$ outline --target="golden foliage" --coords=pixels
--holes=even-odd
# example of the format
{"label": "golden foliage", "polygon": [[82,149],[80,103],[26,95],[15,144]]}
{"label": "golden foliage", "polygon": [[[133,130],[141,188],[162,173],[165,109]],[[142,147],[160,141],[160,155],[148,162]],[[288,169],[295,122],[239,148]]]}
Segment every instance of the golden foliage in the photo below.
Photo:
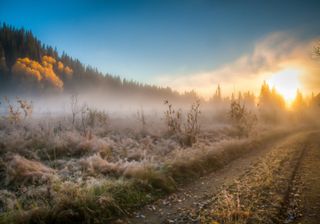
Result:
{"label": "golden foliage", "polygon": [[66,66],[64,70],[65,74],[69,75],[69,76],[73,74],[73,70],[68,66]]}
{"label": "golden foliage", "polygon": [[32,64],[29,58],[23,58],[22,60],[20,57],[14,65],[12,69],[12,70],[14,73],[18,73],[23,72],[30,76],[34,77],[39,81],[43,80],[42,79],[42,77],[37,67],[42,66],[37,62],[33,62]]}
{"label": "golden foliage", "polygon": [[57,66],[59,72],[63,72],[64,70],[64,64],[60,61],[58,61]]}
{"label": "golden foliage", "polygon": [[42,59],[43,64],[45,62],[49,64],[55,64],[56,62],[56,61],[53,57],[49,56],[43,56]]}
{"label": "golden foliage", "polygon": [[57,68],[59,72],[64,73],[69,76],[71,76],[73,74],[73,70],[68,66],[66,66],[60,61],[58,61],[57,66]]}
{"label": "golden foliage", "polygon": [[[27,58],[18,58],[17,61],[12,68],[14,73],[24,73],[28,76],[33,77],[38,81],[47,81],[55,87],[62,89],[63,87],[63,81],[58,77],[53,69],[53,65],[57,62],[56,61],[55,59],[49,56],[43,56],[42,59],[42,64],[36,61],[30,59],[26,57]],[[61,62],[62,66],[64,65]],[[59,63],[58,66],[59,68]]]}

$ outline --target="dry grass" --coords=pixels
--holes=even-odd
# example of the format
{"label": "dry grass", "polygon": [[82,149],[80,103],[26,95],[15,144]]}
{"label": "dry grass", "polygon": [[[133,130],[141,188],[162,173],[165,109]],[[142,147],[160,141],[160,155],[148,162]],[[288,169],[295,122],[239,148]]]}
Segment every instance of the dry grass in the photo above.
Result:
{"label": "dry grass", "polygon": [[57,182],[52,184],[53,198],[45,204],[35,204],[27,210],[23,210],[19,208],[14,209],[0,215],[0,221],[6,223],[92,223],[108,223],[113,216],[126,214],[129,210],[146,203],[153,199],[149,195],[151,192],[149,187],[141,182],[117,180],[107,180],[105,181],[98,182],[91,186],[83,186],[76,184],[66,182],[62,183]]}
{"label": "dry grass", "polygon": [[[152,133],[147,130],[143,133],[139,129],[118,128],[114,125],[111,132],[109,126],[99,125],[88,126],[90,130],[90,136],[83,134],[82,130],[77,130],[76,123],[80,121],[75,119],[75,128],[69,118],[46,118],[45,120],[35,119],[14,127],[4,125],[0,131],[0,153],[2,158],[8,158],[0,162],[0,177],[4,177],[5,183],[1,183],[0,208],[3,213],[0,217],[0,221],[4,220],[7,223],[31,223],[48,222],[54,219],[58,222],[77,223],[81,221],[87,223],[100,223],[107,222],[111,217],[124,214],[127,210],[134,209],[164,194],[175,190],[177,184],[189,181],[207,172],[220,168],[234,159],[266,142],[279,136],[281,132],[258,137],[261,140],[245,139],[236,139],[228,136],[228,131],[216,129],[203,133],[197,133],[197,142],[188,147],[178,141],[182,139],[172,135],[166,135],[165,126],[159,131]],[[148,123],[152,124],[152,120],[148,118]],[[195,124],[195,131],[199,127]]]}
{"label": "dry grass", "polygon": [[118,162],[118,163],[109,162],[101,158],[100,154],[96,154],[91,156],[80,160],[80,163],[83,168],[89,173],[94,175],[95,174],[100,173],[106,175],[110,174],[113,175],[120,176],[123,171],[124,168],[121,163]]}
{"label": "dry grass", "polygon": [[[63,138],[55,135],[47,135],[55,140],[48,141],[56,145],[50,147],[55,148],[57,156],[49,155],[46,163],[55,169],[49,167],[35,160],[30,160],[18,155],[12,156],[8,163],[8,181],[23,187],[23,195],[15,198],[15,208],[7,201],[3,200],[7,205],[1,207],[5,212],[0,219],[16,223],[41,222],[47,222],[51,220],[59,220],[70,223],[76,223],[83,219],[85,223],[102,223],[114,216],[123,214],[128,210],[138,207],[168,192],[175,191],[177,183],[181,183],[187,180],[194,180],[194,177],[219,168],[246,152],[253,150],[261,144],[281,134],[277,133],[277,135],[261,137],[260,141],[254,141],[246,139],[225,140],[219,143],[204,145],[199,149],[199,144],[187,149],[173,148],[167,154],[159,156],[163,160],[156,160],[158,151],[152,150],[153,144],[151,138],[140,141],[144,148],[141,152],[141,160],[135,160],[129,161],[120,157],[127,156],[131,151],[127,149],[126,154],[114,153],[115,146],[121,149],[121,145],[135,147],[136,141],[133,137],[115,141],[93,137],[89,140],[82,136],[78,141],[70,140],[70,135]],[[78,148],[86,148],[84,156],[74,157],[68,153],[73,150],[78,153]],[[61,139],[68,139],[69,147],[61,145]],[[72,140],[81,136],[69,131]],[[22,190],[18,190],[17,195],[21,194]],[[50,146],[44,143],[45,149]],[[55,139],[59,139],[59,145]],[[33,185],[36,182],[39,186]]]}
{"label": "dry grass", "polygon": [[29,160],[19,155],[14,155],[10,161],[6,164],[6,181],[5,181],[7,185],[17,184],[22,185],[29,182],[34,183],[39,182],[37,183],[41,183],[46,182],[52,178],[56,171],[46,166],[40,162],[36,161]]}

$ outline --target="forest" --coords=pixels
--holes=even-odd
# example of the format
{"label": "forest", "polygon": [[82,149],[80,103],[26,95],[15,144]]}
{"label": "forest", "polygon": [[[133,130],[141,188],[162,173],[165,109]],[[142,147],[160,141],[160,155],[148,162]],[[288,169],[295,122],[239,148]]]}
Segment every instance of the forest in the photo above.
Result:
{"label": "forest", "polygon": [[3,95],[19,95],[56,94],[76,94],[82,92],[89,92],[94,89],[102,94],[108,94],[128,96],[137,95],[141,97],[147,96],[151,99],[160,99],[169,98],[173,100],[177,99],[192,100],[197,96],[194,92],[188,92],[180,94],[168,87],[161,87],[139,83],[132,80],[127,80],[111,74],[103,74],[95,68],[83,65],[80,61],[69,56],[64,52],[60,56],[56,48],[43,44],[29,31],[22,28],[18,29],[4,23],[0,27],[0,93]]}

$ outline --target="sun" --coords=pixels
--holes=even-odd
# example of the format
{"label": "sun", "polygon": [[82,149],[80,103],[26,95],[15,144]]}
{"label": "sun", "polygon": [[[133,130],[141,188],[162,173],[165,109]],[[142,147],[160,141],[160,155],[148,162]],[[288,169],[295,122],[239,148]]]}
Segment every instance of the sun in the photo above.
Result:
{"label": "sun", "polygon": [[301,84],[299,78],[300,73],[301,75],[301,71],[297,69],[291,68],[287,69],[285,69],[273,74],[267,81],[270,87],[275,87],[275,88],[279,94],[281,94],[284,98],[287,104],[290,105],[293,101],[295,99],[297,90],[301,88]]}

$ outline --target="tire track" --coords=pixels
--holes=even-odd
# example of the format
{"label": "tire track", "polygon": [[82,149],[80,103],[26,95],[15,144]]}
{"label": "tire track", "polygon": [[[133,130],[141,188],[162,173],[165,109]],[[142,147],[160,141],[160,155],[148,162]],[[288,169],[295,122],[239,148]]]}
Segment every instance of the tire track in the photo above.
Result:
{"label": "tire track", "polygon": [[320,162],[320,132],[315,132],[310,136],[308,144],[307,144],[303,155],[296,170],[296,172],[292,180],[288,194],[282,210],[282,223],[293,223],[316,224],[320,223],[320,172],[319,168]]}
{"label": "tire track", "polygon": [[280,210],[278,215],[279,219],[283,221],[285,223],[289,222],[288,219],[289,217],[287,216],[288,211],[288,207],[290,203],[291,197],[290,199],[290,195],[293,191],[295,185],[294,180],[296,179],[299,168],[300,170],[301,164],[305,156],[308,146],[309,148],[309,144],[305,143],[300,153],[300,155],[292,173],[289,181],[289,185],[287,190],[285,194],[283,204]]}

